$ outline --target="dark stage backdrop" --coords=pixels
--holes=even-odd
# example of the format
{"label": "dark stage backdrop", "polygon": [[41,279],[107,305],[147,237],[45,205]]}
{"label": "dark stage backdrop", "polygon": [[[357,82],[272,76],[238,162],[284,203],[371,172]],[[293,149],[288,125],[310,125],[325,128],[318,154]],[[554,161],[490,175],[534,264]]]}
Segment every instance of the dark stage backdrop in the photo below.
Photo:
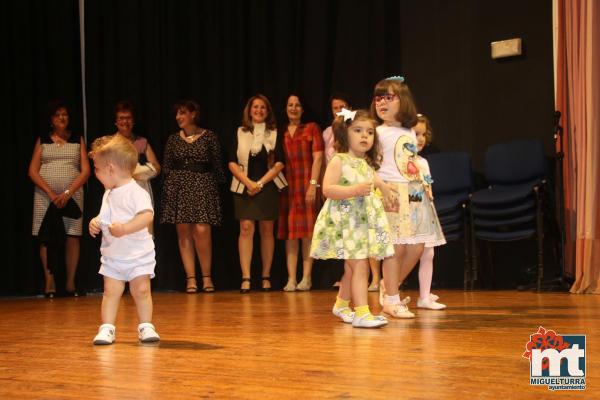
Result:
{"label": "dark stage backdrop", "polygon": [[[225,155],[241,119],[241,114],[247,98],[258,92],[264,93],[271,101],[282,123],[286,93],[296,89],[306,95],[308,114],[319,121],[327,114],[327,100],[332,90],[347,89],[363,104],[367,104],[373,82],[383,76],[398,73],[401,63],[399,24],[398,18],[400,6],[398,2],[241,1],[156,1],[144,2],[96,1],[86,3],[86,69],[90,138],[113,131],[112,107],[117,99],[130,98],[138,107],[138,133],[147,136],[160,156],[168,136],[177,130],[171,106],[179,98],[193,98],[200,103],[202,125],[215,131],[219,135]],[[232,196],[224,185],[222,195],[225,216],[222,228],[214,229],[214,278],[218,288],[237,286],[240,279],[237,246],[238,224],[233,218]],[[183,286],[184,280],[174,226],[156,224],[157,276],[155,288],[177,288]],[[278,243],[272,274],[276,285],[286,277],[283,245]],[[153,182],[158,205],[160,203],[160,178]],[[88,265],[96,266],[97,252],[90,252]],[[260,266],[260,253],[255,251],[255,268]],[[258,267],[253,276],[260,276]],[[98,193],[92,199],[101,199]]]}
{"label": "dark stage backdrop", "polygon": [[[268,95],[282,123],[286,93],[297,90],[305,95],[309,115],[324,127],[329,124],[328,96],[334,91],[344,91],[358,108],[368,106],[373,85],[384,76],[404,74],[415,95],[420,111],[430,116],[434,125],[436,144],[443,150],[466,150],[473,155],[476,169],[481,170],[484,149],[490,144],[519,137],[542,137],[550,151],[553,106],[551,2],[543,0],[520,2],[515,0],[486,2],[470,1],[250,1],[85,1],[86,90],[89,139],[114,131],[113,106],[118,99],[129,99],[137,106],[136,133],[148,137],[160,158],[168,135],[177,130],[170,107],[179,98],[191,98],[200,101],[202,125],[218,133],[225,155],[247,98],[258,92]],[[15,195],[2,197],[6,204],[5,226],[10,227],[9,236],[3,243],[2,286],[4,292],[30,293],[42,290],[42,274],[30,235],[32,185],[25,175],[34,139],[44,127],[39,127],[42,106],[48,98],[59,96],[75,103],[76,129],[80,129],[81,111],[77,1],[13,2],[3,16],[3,54],[10,54],[2,64],[4,78],[9,88],[8,129],[10,152],[4,161]],[[224,185],[222,193],[225,212],[224,225],[214,231],[214,275],[217,288],[236,288],[240,278],[237,249],[238,224],[233,219],[231,196]],[[157,270],[156,288],[180,289],[184,283],[174,227],[156,224]],[[84,235],[78,281],[82,288],[95,289],[102,287],[98,274],[98,243]],[[525,55],[515,60],[491,61],[489,42],[520,36],[525,42]],[[436,267],[442,280],[450,285],[461,281],[461,257],[436,256]],[[98,211],[102,189],[93,177],[87,187],[86,222]],[[282,245],[278,242],[272,276],[280,285],[286,276]],[[158,215],[160,208],[161,179],[153,181]],[[256,250],[254,267],[260,267]]]}
{"label": "dark stage backdrop", "polygon": [[7,293],[30,293],[43,290],[43,274],[31,233],[33,185],[27,176],[29,164],[35,142],[40,135],[50,130],[46,107],[49,99],[62,98],[70,105],[71,116],[70,125],[73,131],[82,132],[82,116],[79,26],[77,1],[69,0],[35,1],[3,1],[0,16],[0,52],[2,59],[0,63],[3,133],[3,154],[0,158],[3,177],[2,211],[1,216],[2,235],[0,271],[0,291]]}

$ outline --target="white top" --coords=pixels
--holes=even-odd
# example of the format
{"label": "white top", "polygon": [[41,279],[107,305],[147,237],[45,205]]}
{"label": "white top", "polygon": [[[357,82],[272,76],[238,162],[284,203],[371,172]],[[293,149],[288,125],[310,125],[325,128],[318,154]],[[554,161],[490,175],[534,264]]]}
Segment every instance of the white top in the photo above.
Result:
{"label": "white top", "polygon": [[411,137],[416,147],[416,135],[414,130],[401,127],[378,126],[376,129],[381,147],[383,160],[380,168],[377,172],[382,180],[392,182],[409,182],[409,180],[402,176],[397,166],[394,153],[396,144],[398,140],[401,136],[407,136]]}
{"label": "white top", "polygon": [[334,136],[331,125],[330,127],[329,125],[323,132],[322,134],[324,142],[325,150],[326,164],[328,164],[331,160],[335,154],[334,141]]}
{"label": "white top", "polygon": [[430,168],[427,160],[424,158],[420,156],[417,156],[417,161],[420,169],[423,175],[424,176],[431,175],[430,170]]}
{"label": "white top", "polygon": [[133,179],[125,185],[112,189],[106,190],[103,197],[101,209],[99,215],[100,222],[102,230],[102,243],[100,248],[102,256],[117,260],[134,260],[154,251],[154,243],[151,235],[146,227],[136,232],[116,238],[110,234],[108,227],[113,222],[126,223],[133,219],[136,215],[145,210],[153,211],[152,203],[148,192],[142,188]]}

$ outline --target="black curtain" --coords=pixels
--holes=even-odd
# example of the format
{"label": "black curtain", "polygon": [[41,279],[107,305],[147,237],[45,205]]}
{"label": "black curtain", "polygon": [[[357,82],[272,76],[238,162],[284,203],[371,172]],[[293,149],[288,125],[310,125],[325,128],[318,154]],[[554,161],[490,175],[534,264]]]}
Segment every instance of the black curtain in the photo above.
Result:
{"label": "black curtain", "polygon": [[[333,91],[344,90],[361,106],[368,106],[373,83],[384,76],[398,73],[400,66],[400,36],[397,31],[399,4],[394,1],[373,2],[355,1],[224,1],[129,1],[86,1],[86,76],[90,138],[114,131],[112,108],[118,99],[131,99],[137,107],[136,133],[148,137],[160,158],[168,135],[177,130],[171,106],[179,98],[193,98],[201,104],[201,124],[215,131],[219,136],[225,155],[239,123],[246,100],[257,92],[264,93],[271,101],[281,123],[287,92],[300,90],[305,96],[308,117],[325,126],[331,122],[327,99]],[[240,277],[237,247],[238,224],[233,218],[232,197],[224,185],[222,193],[225,216],[223,226],[213,231],[214,248],[213,273],[217,288],[237,287]],[[180,288],[184,282],[174,226],[156,224],[157,271],[156,288]],[[277,287],[286,278],[284,252],[278,243],[272,274]],[[160,211],[160,178],[153,183],[158,215]],[[253,276],[260,276],[260,253],[256,249]],[[87,264],[94,265],[98,253],[91,250]],[[98,193],[92,198],[101,199]]]}
{"label": "black curtain", "polygon": [[2,56],[0,75],[2,80],[3,154],[0,158],[4,179],[3,185],[1,222],[2,230],[2,261],[0,265],[0,291],[4,293],[24,293],[41,292],[43,288],[43,274],[37,251],[37,245],[31,237],[33,186],[27,175],[29,164],[36,138],[50,130],[46,109],[49,99],[61,98],[68,103],[70,110],[70,127],[73,131],[82,133],[82,105],[78,9],[77,0],[64,0],[42,1],[25,0],[3,2],[0,18],[0,49]]}
{"label": "black curtain", "polygon": [[[484,149],[491,144],[519,137],[542,137],[550,152],[553,107],[551,3],[545,0],[522,2],[515,0],[484,2],[474,0],[374,1],[329,1],[137,0],[85,1],[85,52],[88,129],[89,140],[115,130],[112,110],[117,99],[129,99],[136,105],[136,133],[147,137],[161,160],[166,137],[177,129],[171,107],[178,98],[193,98],[201,104],[201,125],[218,133],[225,155],[247,98],[259,91],[268,96],[277,112],[279,122],[284,122],[284,101],[290,90],[303,92],[310,116],[324,127],[330,123],[328,99],[333,91],[347,92],[355,107],[368,107],[373,84],[387,75],[405,75],[421,111],[433,120],[435,143],[443,150],[464,150],[472,153],[476,169],[481,172]],[[1,16],[2,71],[7,127],[7,154],[2,159],[9,192],[2,196],[4,232],[1,291],[23,293],[41,292],[43,277],[30,233],[32,185],[26,175],[35,138],[48,129],[44,106],[50,98],[61,97],[71,103],[72,128],[80,132],[82,115],[78,1],[8,1]],[[237,288],[240,276],[237,249],[238,222],[234,221],[230,194],[225,185],[223,189],[224,225],[214,231],[214,277],[218,288]],[[176,289],[184,284],[174,227],[156,224],[157,267],[154,287]],[[84,289],[100,289],[98,243],[84,235],[77,283]],[[524,56],[506,60],[491,60],[489,42],[514,37],[524,38]],[[85,224],[98,212],[102,189],[93,176],[86,187]],[[281,284],[286,275],[282,244],[278,242],[273,267],[275,282]],[[435,271],[460,271],[461,258],[437,255]],[[158,219],[160,208],[161,177],[153,181]],[[253,275],[259,276],[259,253],[256,248]]]}

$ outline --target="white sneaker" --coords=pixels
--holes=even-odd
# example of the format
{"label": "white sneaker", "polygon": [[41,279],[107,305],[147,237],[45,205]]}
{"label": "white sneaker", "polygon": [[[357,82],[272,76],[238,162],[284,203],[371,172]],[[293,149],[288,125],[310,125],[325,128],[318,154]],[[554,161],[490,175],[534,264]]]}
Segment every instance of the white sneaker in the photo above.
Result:
{"label": "white sneaker", "polygon": [[334,305],[332,312],[335,316],[339,318],[345,323],[352,323],[354,319],[355,313],[348,307],[340,307],[338,308]]}
{"label": "white sneaker", "polygon": [[360,317],[355,317],[351,325],[356,328],[377,328],[388,324],[388,320],[382,316],[375,316],[370,313],[367,313]]}
{"label": "white sneaker", "polygon": [[142,323],[138,325],[139,340],[143,343],[148,343],[160,341],[160,337],[156,331],[154,325],[150,323]]}
{"label": "white sneaker", "polygon": [[312,284],[311,280],[309,279],[303,278],[300,283],[296,286],[296,289],[300,291],[307,291],[311,290]]}
{"label": "white sneaker", "polygon": [[417,305],[418,308],[422,308],[434,310],[441,310],[446,308],[446,305],[439,303],[432,299],[432,297],[431,296],[425,299],[418,298]]}
{"label": "white sneaker", "polygon": [[289,292],[293,292],[296,291],[296,283],[292,281],[288,281],[286,286],[283,289],[283,291]]}
{"label": "white sneaker", "polygon": [[99,327],[98,332],[93,341],[93,345],[108,345],[113,344],[116,338],[115,333],[116,329],[114,325],[110,324],[103,324]]}
{"label": "white sneaker", "polygon": [[383,312],[395,318],[406,319],[414,318],[415,314],[409,311],[407,305],[403,302],[394,305],[388,304],[383,304]]}

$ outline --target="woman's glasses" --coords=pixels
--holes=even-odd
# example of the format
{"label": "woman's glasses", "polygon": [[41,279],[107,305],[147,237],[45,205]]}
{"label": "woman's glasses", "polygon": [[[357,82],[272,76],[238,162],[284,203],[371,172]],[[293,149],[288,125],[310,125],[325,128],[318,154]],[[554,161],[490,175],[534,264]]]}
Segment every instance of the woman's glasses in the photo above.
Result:
{"label": "woman's glasses", "polygon": [[374,102],[377,103],[382,102],[380,101],[384,100],[389,103],[399,97],[395,94],[385,94],[383,95],[375,95],[374,98]]}

